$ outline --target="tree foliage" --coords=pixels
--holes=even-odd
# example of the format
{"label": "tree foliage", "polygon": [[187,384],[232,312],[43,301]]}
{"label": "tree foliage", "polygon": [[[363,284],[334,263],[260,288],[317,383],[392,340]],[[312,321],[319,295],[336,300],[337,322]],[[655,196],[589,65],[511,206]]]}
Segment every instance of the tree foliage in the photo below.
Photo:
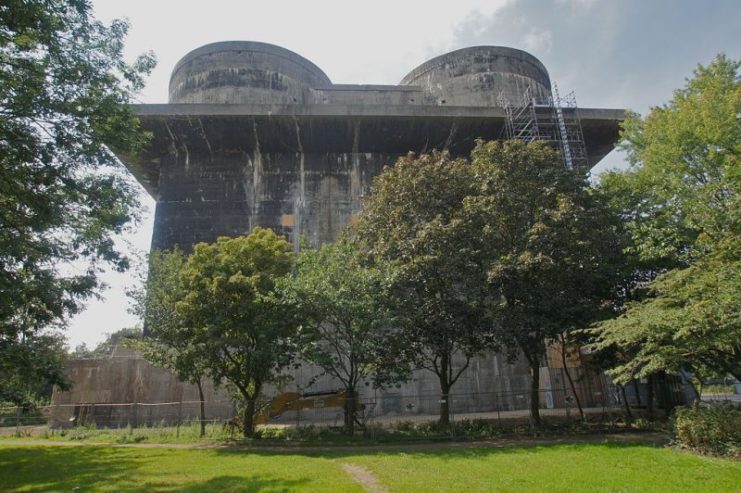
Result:
{"label": "tree foliage", "polygon": [[654,261],[674,261],[674,265],[684,265],[711,250],[727,234],[739,235],[739,187],[741,175],[741,120],[738,116],[741,109],[741,80],[739,74],[741,63],[720,55],[707,67],[699,66],[684,88],[676,91],[671,102],[664,106],[653,108],[645,118],[633,113],[624,123],[622,147],[627,151],[631,167],[627,172],[613,171],[601,177],[601,188],[611,193],[613,204],[624,216],[634,239],[633,251],[643,259]]}
{"label": "tree foliage", "polygon": [[644,299],[633,299],[619,318],[601,324],[596,330],[599,348],[617,348],[624,360],[612,373],[620,382],[659,371],[691,370],[703,376],[730,373],[739,376],[740,339],[738,295],[740,291],[739,258],[741,254],[739,210],[741,178],[741,88],[740,63],[719,54],[707,67],[699,66],[684,88],[677,91],[669,104],[653,109],[643,120],[636,114],[626,122],[623,134],[632,165],[628,171],[608,173],[602,180],[600,188],[627,221],[632,243],[627,251],[642,265],[658,276]]}
{"label": "tree foliage", "polygon": [[11,341],[5,341],[0,356],[0,375],[2,375],[0,385],[0,402],[9,402],[17,405],[28,406],[40,403],[47,404],[51,397],[54,384],[63,389],[68,389],[70,384],[63,371],[63,364],[67,359],[67,355],[64,338],[58,334],[38,334],[33,337]]}
{"label": "tree foliage", "polygon": [[687,268],[671,270],[658,277],[651,287],[652,296],[645,300],[631,304],[622,316],[605,322],[600,327],[600,349],[615,345],[632,356],[614,369],[613,373],[619,382],[626,382],[633,378],[643,377],[662,371],[677,372],[688,369],[700,377],[730,374],[741,381],[741,310],[738,303],[741,298],[741,252],[737,246],[734,251],[721,250],[700,259]]}
{"label": "tree foliage", "polygon": [[[123,59],[123,42],[128,26],[123,20],[105,26],[91,17],[92,8],[88,0],[11,0],[0,6],[0,357],[11,362],[10,353],[44,345],[42,329],[63,322],[66,316],[80,310],[81,302],[99,288],[97,267],[103,262],[124,270],[129,262],[114,245],[113,236],[124,230],[136,216],[137,194],[112,151],[134,153],[147,139],[127,105],[153,66],[153,56],[145,55],[128,65]],[[53,381],[58,381],[58,366],[38,366]]]}
{"label": "tree foliage", "polygon": [[386,301],[389,288],[393,281],[393,275],[387,265],[369,266],[354,246],[341,239],[338,243],[324,245],[318,250],[307,248],[300,253],[292,276],[283,289],[288,302],[296,308],[304,326],[301,352],[305,360],[318,366],[343,385],[347,400],[344,412],[345,427],[353,432],[357,410],[354,405],[359,384],[365,379],[386,383],[405,374],[406,365],[396,359],[391,348],[395,336],[392,314]]}
{"label": "tree foliage", "polygon": [[486,317],[485,272],[480,263],[480,231],[473,230],[463,208],[464,199],[476,193],[468,162],[463,159],[452,160],[446,154],[434,153],[417,157],[413,155],[398,160],[394,167],[387,168],[374,180],[372,192],[366,199],[358,220],[351,232],[352,239],[377,262],[393,264],[395,273],[390,300],[399,332],[394,342],[396,350],[416,366],[433,372],[439,378],[441,395],[440,422],[447,425],[449,419],[449,391],[467,368],[472,357],[485,351],[492,343]]}
{"label": "tree foliage", "polygon": [[531,369],[531,416],[539,424],[539,369],[544,362],[547,345],[556,341],[565,342],[563,335],[587,326],[602,314],[616,284],[621,263],[619,225],[616,217],[589,189],[586,177],[565,168],[558,154],[544,143],[509,142],[479,143],[472,153],[473,178],[480,192],[466,201],[465,207],[479,225],[483,242],[490,295],[497,303],[493,310],[495,336],[501,348],[507,349],[511,358],[523,354]]}
{"label": "tree foliage", "polygon": [[292,361],[295,322],[289,306],[282,302],[276,290],[276,281],[290,272],[293,261],[292,246],[283,238],[278,236],[271,230],[257,227],[246,237],[229,238],[221,237],[214,244],[198,243],[180,271],[183,293],[175,305],[176,312],[189,332],[189,340],[202,354],[207,372],[217,381],[226,381],[234,388],[244,407],[244,435],[251,436],[254,431],[254,418],[259,410],[258,400],[265,385],[273,382]]}
{"label": "tree foliage", "polygon": [[178,249],[171,251],[152,251],[149,257],[149,270],[141,288],[130,293],[134,301],[134,312],[142,318],[148,335],[141,340],[137,347],[148,361],[158,366],[173,370],[180,380],[196,385],[199,391],[201,436],[205,436],[206,418],[205,412],[204,379],[209,374],[207,365],[206,348],[195,338],[196,332],[185,321],[177,309],[177,303],[183,299],[186,293],[181,274],[188,257]]}
{"label": "tree foliage", "polygon": [[589,325],[603,311],[615,285],[620,258],[619,222],[607,207],[590,192],[586,178],[565,168],[557,152],[542,143],[478,142],[469,160],[451,160],[441,153],[399,160],[394,168],[385,170],[377,179],[352,236],[374,259],[396,265],[396,274],[392,292],[396,320],[401,329],[397,342],[403,346],[409,359],[419,367],[433,371],[441,381],[441,423],[446,423],[448,393],[475,355],[491,349],[503,350],[512,360],[524,354],[532,373],[531,413],[538,424],[539,371],[547,345],[571,330]]}

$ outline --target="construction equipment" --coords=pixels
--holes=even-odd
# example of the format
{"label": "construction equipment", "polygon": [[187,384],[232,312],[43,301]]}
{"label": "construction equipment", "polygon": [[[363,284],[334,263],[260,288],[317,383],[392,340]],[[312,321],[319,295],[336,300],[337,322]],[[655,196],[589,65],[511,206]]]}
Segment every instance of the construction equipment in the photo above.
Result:
{"label": "construction equipment", "polygon": [[[271,419],[277,418],[287,411],[295,411],[309,409],[339,408],[344,409],[348,401],[348,393],[344,390],[331,390],[327,391],[302,393],[294,392],[287,392],[276,395],[265,408],[255,419],[255,424],[265,424]],[[353,396],[354,402],[354,410],[362,417],[366,409],[366,405],[360,403],[357,393]],[[356,415],[356,420],[359,425],[363,425]]]}

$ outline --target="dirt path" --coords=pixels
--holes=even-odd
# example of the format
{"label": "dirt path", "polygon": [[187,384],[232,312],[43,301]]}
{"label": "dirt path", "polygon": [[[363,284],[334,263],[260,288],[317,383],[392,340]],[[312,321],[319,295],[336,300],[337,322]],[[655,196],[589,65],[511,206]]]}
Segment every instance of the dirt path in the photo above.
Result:
{"label": "dirt path", "polygon": [[342,445],[326,446],[304,445],[252,445],[221,443],[192,444],[158,443],[115,443],[76,441],[28,440],[0,439],[0,445],[31,446],[66,446],[70,447],[89,446],[93,447],[98,446],[130,448],[210,449],[225,448],[255,452],[291,452],[296,453],[337,452],[341,453],[396,452],[412,452],[451,449],[499,448],[577,443],[599,443],[606,441],[627,443],[637,442],[660,446],[668,444],[671,438],[666,434],[653,432],[632,433],[580,435],[569,435],[534,438],[505,438],[493,440],[444,442],[419,442],[390,444],[346,446]]}
{"label": "dirt path", "polygon": [[389,493],[387,489],[380,485],[375,477],[365,468],[356,464],[344,463],[342,466],[343,471],[349,475],[352,479],[363,487],[367,493]]}

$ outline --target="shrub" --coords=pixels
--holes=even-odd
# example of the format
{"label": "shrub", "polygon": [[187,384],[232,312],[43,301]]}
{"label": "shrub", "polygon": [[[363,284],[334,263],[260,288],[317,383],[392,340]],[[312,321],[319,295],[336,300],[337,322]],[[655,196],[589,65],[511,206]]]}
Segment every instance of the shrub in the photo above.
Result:
{"label": "shrub", "polygon": [[691,407],[676,407],[672,423],[675,436],[678,443],[682,446],[701,452],[706,453],[737,456],[741,455],[741,410],[727,403],[719,404],[698,405]]}

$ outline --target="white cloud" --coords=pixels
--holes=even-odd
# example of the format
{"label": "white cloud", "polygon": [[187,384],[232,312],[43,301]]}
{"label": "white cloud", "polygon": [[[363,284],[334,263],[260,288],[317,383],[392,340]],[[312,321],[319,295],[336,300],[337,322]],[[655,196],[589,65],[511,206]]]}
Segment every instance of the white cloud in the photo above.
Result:
{"label": "white cloud", "polygon": [[523,42],[526,49],[532,51],[536,51],[544,53],[549,53],[553,45],[553,36],[551,30],[540,30],[534,27],[525,35]]}

